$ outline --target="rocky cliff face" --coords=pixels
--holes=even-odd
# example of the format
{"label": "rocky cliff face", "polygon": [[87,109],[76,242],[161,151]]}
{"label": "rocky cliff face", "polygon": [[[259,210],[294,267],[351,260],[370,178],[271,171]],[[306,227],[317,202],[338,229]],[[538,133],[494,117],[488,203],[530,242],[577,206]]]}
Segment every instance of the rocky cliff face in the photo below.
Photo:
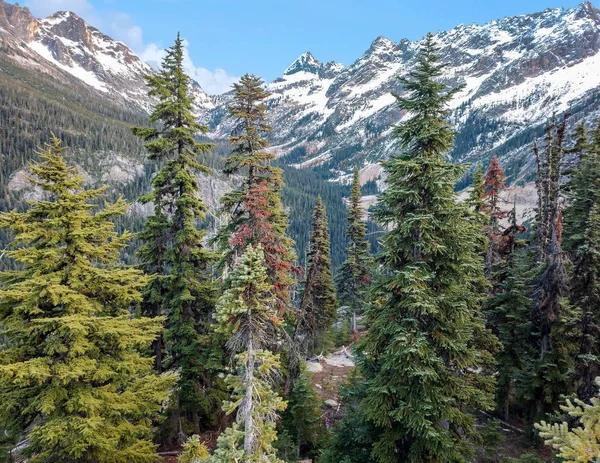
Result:
{"label": "rocky cliff face", "polygon": [[[527,178],[532,168],[529,144],[534,137],[541,135],[544,125],[552,115],[572,111],[572,124],[583,117],[591,121],[599,114],[600,88],[600,13],[591,3],[586,2],[573,9],[551,9],[538,13],[507,18],[480,25],[463,25],[435,35],[442,60],[448,64],[446,79],[450,86],[465,86],[452,103],[450,119],[458,129],[456,147],[451,156],[456,162],[486,160],[493,153],[499,154],[512,179]],[[396,107],[392,92],[402,93],[397,77],[407,74],[414,65],[420,43],[403,40],[397,43],[379,36],[359,59],[347,67],[334,63],[320,63],[308,52],[299,57],[280,77],[267,85],[271,93],[269,108],[274,128],[272,135],[273,148],[279,155],[289,155],[289,161],[303,167],[327,170],[334,179],[345,179],[354,164],[373,171],[371,165],[393,153],[395,149],[389,138],[390,126],[406,117]],[[214,137],[224,137],[230,129],[221,109],[226,97],[215,108],[203,114],[204,121],[212,125]]]}
{"label": "rocky cliff face", "polygon": [[[74,13],[62,11],[42,19],[35,19],[28,9],[0,0],[0,43],[23,65],[33,67],[63,80],[73,78],[90,87],[102,97],[106,97],[134,109],[148,111],[152,103],[147,96],[147,89],[144,76],[155,71],[123,43],[114,40],[88,24]],[[194,91],[198,108],[211,109],[213,105],[209,97],[202,90],[198,84],[194,82]]]}

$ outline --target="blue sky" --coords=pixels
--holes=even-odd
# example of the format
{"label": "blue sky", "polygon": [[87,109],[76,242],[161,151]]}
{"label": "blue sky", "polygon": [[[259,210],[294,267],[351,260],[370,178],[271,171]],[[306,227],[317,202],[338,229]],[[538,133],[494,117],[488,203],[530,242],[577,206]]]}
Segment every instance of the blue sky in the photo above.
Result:
{"label": "blue sky", "polygon": [[24,0],[38,18],[59,10],[72,10],[107,34],[125,42],[146,60],[154,64],[160,60],[162,47],[170,46],[178,30],[187,41],[189,55],[186,63],[189,71],[209,93],[219,93],[227,89],[237,77],[247,72],[257,74],[268,80],[278,77],[297,56],[309,49],[319,61],[336,61],[349,65],[362,54],[377,36],[382,35],[394,41],[404,38],[418,39],[429,31],[446,30],[459,24],[482,23],[507,16],[540,11],[546,8],[575,6],[580,0],[401,0],[148,0]]}

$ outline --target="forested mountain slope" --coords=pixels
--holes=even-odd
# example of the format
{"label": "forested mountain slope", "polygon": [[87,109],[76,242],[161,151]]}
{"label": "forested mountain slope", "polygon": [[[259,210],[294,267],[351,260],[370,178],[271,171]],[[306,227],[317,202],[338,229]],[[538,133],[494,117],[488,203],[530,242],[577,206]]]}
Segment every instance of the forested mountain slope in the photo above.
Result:
{"label": "forested mountain slope", "polygon": [[[110,196],[124,195],[133,204],[121,226],[137,231],[149,210],[134,201],[148,190],[153,171],[145,162],[145,154],[142,143],[130,131],[130,127],[148,125],[148,115],[145,109],[152,102],[146,95],[144,74],[152,70],[123,45],[105,36],[73,14],[55,14],[52,20],[37,21],[26,9],[0,1],[0,211],[23,206],[23,201],[33,194],[22,174],[27,162],[35,158],[38,148],[49,140],[51,132],[57,135],[68,149],[65,155],[83,171],[90,186],[108,185]],[[311,213],[318,194],[322,195],[328,209],[334,241],[333,260],[335,266],[343,261],[345,208],[343,198],[347,193],[347,187],[326,182],[318,174],[285,166],[287,184],[283,199],[291,213],[290,233],[297,242],[298,254],[303,261]],[[211,211],[208,226],[214,225],[213,214],[217,212],[221,195],[229,188],[230,179],[220,173],[223,157],[230,151],[225,141],[217,141],[217,146],[205,163],[214,169],[211,175],[202,177],[200,184],[203,196]],[[134,72],[114,79],[111,73],[97,64],[92,64],[87,79],[79,79],[76,59],[83,55],[72,50],[83,50],[101,64],[103,52],[112,48],[118,64],[125,66],[133,65]],[[89,29],[95,42],[101,38],[105,43],[104,49],[88,48],[84,40],[76,43],[76,35],[89,36]],[[52,31],[57,31],[49,60],[36,52],[42,44],[51,42],[48,37]],[[196,104],[199,108],[206,96],[195,83]],[[72,41],[67,49],[61,48],[60,30]],[[45,28],[51,31],[38,41],[32,39],[40,36],[31,32]],[[129,88],[121,99],[116,94],[122,84]],[[98,89],[88,77],[93,74],[103,87]]]}

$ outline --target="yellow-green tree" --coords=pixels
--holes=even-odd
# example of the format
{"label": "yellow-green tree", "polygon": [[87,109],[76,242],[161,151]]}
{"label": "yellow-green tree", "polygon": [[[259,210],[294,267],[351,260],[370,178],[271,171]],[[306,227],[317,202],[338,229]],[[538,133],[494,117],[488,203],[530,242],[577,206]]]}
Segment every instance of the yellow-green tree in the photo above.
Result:
{"label": "yellow-green tree", "polygon": [[0,352],[0,421],[5,429],[27,430],[28,444],[24,451],[30,462],[117,463],[154,462],[157,457],[151,438],[151,422],[160,410],[173,383],[173,376],[157,376],[152,369],[153,359],[139,353],[150,345],[162,328],[162,318],[131,318],[132,309],[141,299],[140,292],[147,280],[141,271],[118,264],[119,253],[125,246],[131,235],[116,233],[111,219],[124,213],[127,206],[122,199],[97,211],[97,204],[103,196],[103,189],[87,190],[83,188],[83,177],[65,163],[59,141],[55,139],[40,155],[42,162],[30,165],[31,182],[43,191],[43,199],[30,202],[27,212],[0,213],[0,228],[13,232],[14,240],[6,255],[16,262],[18,270],[2,272],[0,276],[0,324],[7,342]]}
{"label": "yellow-green tree", "polygon": [[[571,417],[577,419],[581,425],[570,429],[567,422],[551,424],[544,421],[535,425],[546,444],[552,446],[557,452],[557,456],[567,463],[580,463],[600,460],[600,396],[592,397],[589,404],[579,399],[569,400],[561,409]],[[597,378],[596,385],[600,384]]]}

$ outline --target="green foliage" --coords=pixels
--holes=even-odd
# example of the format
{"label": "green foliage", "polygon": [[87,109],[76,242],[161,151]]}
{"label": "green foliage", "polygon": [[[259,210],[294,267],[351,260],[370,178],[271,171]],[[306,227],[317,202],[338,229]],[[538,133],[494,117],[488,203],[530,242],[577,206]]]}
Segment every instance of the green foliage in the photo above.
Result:
{"label": "green foliage", "polygon": [[493,408],[493,354],[498,347],[496,338],[486,329],[479,308],[483,284],[482,262],[476,251],[481,238],[479,225],[466,206],[457,200],[453,185],[462,173],[462,168],[447,162],[443,155],[452,148],[453,132],[446,120],[447,104],[458,89],[449,90],[437,80],[443,73],[432,34],[428,36],[418,56],[415,69],[401,81],[408,92],[404,97],[396,96],[400,109],[410,112],[411,117],[394,128],[394,135],[404,152],[384,163],[388,187],[381,195],[376,217],[381,225],[392,229],[382,239],[382,250],[379,260],[383,274],[375,282],[372,303],[365,315],[369,331],[360,339],[355,351],[361,354],[360,367],[366,383],[365,396],[360,405],[360,412],[381,431],[373,445],[372,458],[382,463],[401,461],[465,461],[473,456],[474,418],[472,410]]}
{"label": "green foliage", "polygon": [[505,443],[505,435],[502,429],[500,421],[495,419],[488,419],[484,426],[481,427],[480,434],[481,442],[478,449],[478,456],[477,461],[483,463],[493,463],[502,462],[499,452],[500,447]]}
{"label": "green foliage", "polygon": [[361,201],[361,194],[358,168],[354,172],[348,211],[348,228],[346,232],[349,242],[346,252],[346,259],[338,271],[336,278],[339,299],[342,304],[348,307],[352,320],[352,331],[356,333],[356,315],[361,312],[366,302],[366,290],[371,283],[373,262],[370,253],[369,244],[366,238],[366,224],[364,220],[364,212]]}
{"label": "green foliage", "polygon": [[571,427],[565,422],[552,424],[542,421],[534,426],[539,430],[541,437],[545,439],[546,445],[551,445],[557,452],[558,456],[566,463],[574,463],[596,461],[600,458],[600,400],[598,396],[590,398],[590,404],[578,399],[573,401],[569,400],[560,408],[567,414],[578,421],[578,426]]}
{"label": "green foliage", "polygon": [[511,410],[526,411],[526,398],[530,395],[530,386],[523,374],[527,367],[528,359],[535,358],[535,350],[531,337],[532,325],[530,315],[532,303],[531,296],[533,281],[535,277],[535,268],[531,255],[524,251],[514,251],[508,257],[494,274],[494,286],[492,294],[485,304],[484,309],[489,324],[500,341],[503,348],[496,356],[498,368],[497,385],[497,408],[503,415],[505,420],[509,419]]}
{"label": "green foliage", "polygon": [[474,212],[480,212],[483,205],[484,184],[484,180],[482,164],[479,163],[474,171],[468,198],[468,203]]}
{"label": "green foliage", "polygon": [[302,350],[304,355],[311,355],[327,348],[327,333],[331,328],[336,317],[337,302],[331,269],[330,250],[330,242],[326,210],[319,196],[313,212],[312,228],[307,253],[307,262],[306,275],[299,310],[299,336],[302,341]]}
{"label": "green foliage", "polygon": [[[150,123],[158,123],[159,127],[134,128],[132,132],[143,140],[150,159],[162,167],[152,181],[152,192],[143,198],[142,202],[152,202],[155,214],[149,217],[139,238],[143,243],[138,252],[142,267],[151,278],[144,291],[143,314],[150,317],[167,316],[165,338],[155,341],[156,368],[159,372],[163,366],[179,370],[177,400],[173,403],[171,420],[177,429],[179,442],[184,442],[186,431],[198,432],[203,428],[214,424],[214,412],[217,405],[213,399],[216,380],[207,361],[214,353],[206,338],[216,296],[211,267],[216,257],[203,246],[204,233],[197,229],[198,222],[204,218],[206,207],[198,195],[199,186],[196,174],[209,172],[208,168],[198,162],[197,157],[210,151],[212,144],[197,142],[197,137],[209,129],[198,124],[195,119],[189,79],[183,69],[183,40],[178,36],[174,45],[168,49],[159,72],[148,76],[149,95],[159,99],[150,117]],[[166,359],[162,358],[165,347],[169,355]]]}
{"label": "green foliage", "polygon": [[283,313],[290,308],[290,289],[294,282],[293,274],[297,269],[295,265],[296,257],[293,251],[293,241],[286,236],[287,224],[287,214],[284,210],[281,200],[281,194],[284,184],[281,169],[271,165],[274,155],[266,151],[269,142],[263,137],[272,129],[266,122],[266,109],[265,100],[269,95],[263,87],[263,81],[256,76],[245,74],[233,87],[233,99],[228,109],[229,117],[233,119],[235,126],[230,139],[233,150],[230,156],[226,159],[224,172],[228,174],[244,174],[244,179],[241,186],[226,194],[222,199],[223,211],[227,216],[227,223],[219,231],[213,242],[217,244],[222,253],[221,265],[233,266],[236,256],[243,254],[247,245],[262,246],[270,280],[274,289],[279,312]]}
{"label": "green foliage", "polygon": [[569,327],[569,319],[575,315],[567,303],[568,279],[566,268],[566,256],[562,249],[562,203],[563,191],[561,183],[561,175],[563,159],[566,151],[564,144],[566,133],[567,114],[559,124],[554,118],[547,127],[544,145],[542,150],[534,143],[537,166],[536,184],[538,192],[538,206],[536,211],[535,234],[536,266],[537,274],[532,297],[533,301],[531,314],[532,328],[531,336],[537,354],[528,359],[525,374],[528,378],[529,399],[532,405],[530,415],[536,418],[557,408],[561,396],[572,391],[571,373],[573,365],[572,359],[574,347]]}
{"label": "green foliage", "polygon": [[111,219],[125,212],[126,205],[122,199],[92,214],[93,202],[101,198],[103,191],[82,189],[83,177],[65,163],[59,141],[55,138],[40,154],[42,162],[30,165],[30,181],[42,190],[45,198],[31,202],[27,212],[0,213],[0,227],[14,232],[13,246],[6,254],[19,264],[18,269],[0,273],[0,326],[7,341],[0,351],[0,420],[9,429],[28,430],[29,443],[24,453],[35,463],[62,461],[81,462],[154,462],[157,457],[151,438],[151,422],[158,414],[173,382],[173,375],[156,376],[152,371],[152,359],[138,353],[148,346],[161,330],[163,318],[132,318],[130,312],[141,299],[140,292],[147,280],[139,270],[118,265],[119,251],[125,247],[130,234],[116,234]]}
{"label": "green foliage", "polygon": [[350,378],[348,384],[341,387],[342,402],[347,405],[347,410],[343,417],[331,431],[328,443],[322,451],[321,457],[316,460],[320,463],[372,463],[372,448],[383,430],[375,425],[360,411],[359,402],[364,399],[365,391],[364,378],[354,373]]}
{"label": "green foliage", "polygon": [[307,456],[311,457],[317,454],[322,443],[325,432],[322,420],[322,404],[315,392],[307,372],[304,370],[294,382],[294,386],[291,392],[287,397],[288,406],[282,416],[282,426],[284,431],[290,436],[295,448],[295,453],[296,457]]}
{"label": "green foliage", "polygon": [[277,437],[275,422],[278,412],[286,409],[286,404],[273,389],[273,380],[280,372],[279,356],[272,353],[268,348],[277,338],[282,321],[278,316],[275,293],[268,276],[263,252],[260,246],[255,250],[250,244],[246,252],[234,268],[230,278],[230,286],[220,299],[214,317],[216,322],[215,330],[228,338],[227,345],[234,358],[237,374],[230,374],[226,379],[233,391],[231,400],[223,404],[224,411],[229,414],[237,411],[236,422],[219,437],[217,449],[213,457],[214,461],[223,463],[233,461],[240,457],[249,462],[279,462],[273,444]]}
{"label": "green foliage", "polygon": [[575,380],[579,398],[585,401],[590,400],[595,394],[594,380],[600,373],[600,340],[597,335],[600,328],[600,315],[597,310],[600,303],[600,217],[598,207],[600,199],[600,145],[596,142],[589,142],[584,125],[578,125],[575,132],[575,144],[572,150],[578,154],[579,166],[572,173],[568,191],[569,203],[565,210],[564,248],[570,253],[572,268],[570,275],[570,286],[569,301],[581,312],[571,331],[577,334],[578,351],[575,363]]}
{"label": "green foliage", "polygon": [[208,449],[204,443],[200,440],[200,436],[196,435],[191,435],[183,445],[183,449],[181,454],[177,458],[178,463],[200,463],[208,459],[209,455]]}

